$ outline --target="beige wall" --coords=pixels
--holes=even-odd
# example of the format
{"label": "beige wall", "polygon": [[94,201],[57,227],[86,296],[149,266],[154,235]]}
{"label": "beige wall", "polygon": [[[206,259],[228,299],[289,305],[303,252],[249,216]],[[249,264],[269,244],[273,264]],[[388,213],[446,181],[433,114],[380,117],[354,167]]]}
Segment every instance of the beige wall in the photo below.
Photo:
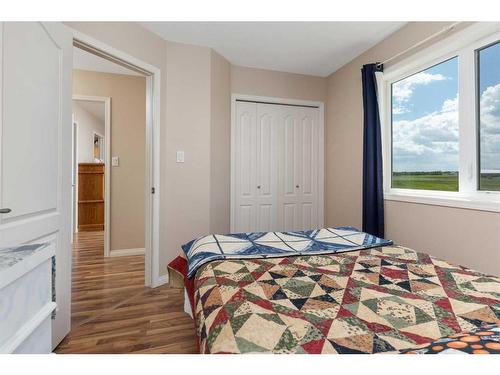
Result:
{"label": "beige wall", "polygon": [[[72,100],[74,120],[78,123],[77,146],[77,163],[85,163],[94,162],[94,145],[93,140],[95,132],[103,136],[105,135],[105,123],[86,110],[80,105],[78,100]],[[104,104],[102,104],[102,110],[104,113]]]}
{"label": "beige wall", "polygon": [[146,84],[145,77],[126,75],[74,70],[73,77],[73,94],[107,97],[111,97],[111,155],[119,157],[119,167],[111,167],[110,183],[111,187],[110,218],[110,250],[124,249],[144,248],[144,225],[145,211],[144,192],[145,170],[145,152]]}
{"label": "beige wall", "polygon": [[[363,64],[380,61],[392,56],[441,29],[450,23],[417,22],[409,24],[398,31],[330,76],[328,80],[328,89],[326,139],[326,225],[348,225],[361,226],[362,182],[362,151],[363,117],[361,75],[360,70]],[[386,201],[386,237],[413,248],[489,273],[500,274],[500,214],[435,206]]]}
{"label": "beige wall", "polygon": [[[167,86],[165,100],[167,129],[162,146],[166,154],[162,161],[162,207],[161,242],[163,251],[161,263],[164,268],[167,262],[179,253],[181,245],[198,236],[209,233],[210,229],[209,211],[210,207],[210,118],[211,114],[210,99],[210,49],[206,48],[167,42]],[[185,163],[176,163],[175,155],[177,150],[185,150]]]}
{"label": "beige wall", "polygon": [[389,201],[386,201],[385,207],[386,211],[386,236],[392,239],[397,243],[483,272],[495,275],[500,275],[500,213],[417,204]]}
{"label": "beige wall", "polygon": [[230,121],[231,115],[230,110],[230,65],[228,61],[212,50],[211,55],[211,108],[210,161],[211,165],[210,186],[210,233],[229,233],[230,229],[230,139],[231,125]]}
{"label": "beige wall", "polygon": [[243,67],[233,65],[231,68],[231,92],[237,94],[241,94],[295,99],[317,101],[325,102],[327,97],[327,79],[320,77],[267,70]]}

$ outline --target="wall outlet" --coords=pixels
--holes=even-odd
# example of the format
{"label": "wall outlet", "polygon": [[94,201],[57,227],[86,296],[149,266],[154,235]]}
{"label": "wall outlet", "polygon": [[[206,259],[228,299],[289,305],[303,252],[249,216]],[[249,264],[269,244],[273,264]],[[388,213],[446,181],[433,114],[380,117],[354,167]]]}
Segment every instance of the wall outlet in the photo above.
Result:
{"label": "wall outlet", "polygon": [[114,156],[113,158],[112,156],[111,163],[113,167],[118,167],[119,165],[119,158],[118,156]]}
{"label": "wall outlet", "polygon": [[176,156],[176,162],[179,163],[184,163],[185,159],[185,156],[184,151],[177,151]]}

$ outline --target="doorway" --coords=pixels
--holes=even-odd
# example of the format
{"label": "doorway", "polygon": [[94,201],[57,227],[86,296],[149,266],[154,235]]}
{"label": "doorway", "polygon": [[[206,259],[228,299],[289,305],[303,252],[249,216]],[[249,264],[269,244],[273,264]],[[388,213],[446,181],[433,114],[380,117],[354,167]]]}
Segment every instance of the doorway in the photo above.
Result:
{"label": "doorway", "polygon": [[[104,236],[104,246],[103,253],[105,257],[110,256],[110,217],[111,195],[111,171],[110,167],[111,157],[111,97],[83,95],[73,93],[73,124],[74,128],[73,157],[73,200],[72,204],[73,214],[73,235],[80,231],[102,231]],[[99,76],[99,72],[95,70],[93,74]],[[99,90],[98,86],[93,90]],[[80,182],[82,186],[79,190]]]}
{"label": "doorway", "polygon": [[[159,269],[152,255],[158,250],[153,248],[155,233],[151,224],[154,223],[153,209],[158,202],[152,193],[156,177],[152,168],[155,152],[152,138],[155,125],[153,110],[155,74],[137,69],[131,69],[131,65],[79,40],[74,40],[73,101],[73,121],[75,130],[74,169],[75,182],[73,207],[75,220],[74,225],[72,292],[72,328],[91,321],[104,312],[115,308],[132,293],[140,291],[146,286],[158,286],[158,281],[154,271]],[[91,291],[92,298],[87,294]]]}
{"label": "doorway", "polygon": [[159,245],[160,169],[160,89],[161,75],[160,69],[78,31],[72,30],[74,47],[99,57],[144,76],[146,81],[146,105],[145,154],[145,168],[144,191],[145,210],[144,219],[145,223],[144,248],[144,286],[157,287],[169,280],[160,277],[159,254]]}

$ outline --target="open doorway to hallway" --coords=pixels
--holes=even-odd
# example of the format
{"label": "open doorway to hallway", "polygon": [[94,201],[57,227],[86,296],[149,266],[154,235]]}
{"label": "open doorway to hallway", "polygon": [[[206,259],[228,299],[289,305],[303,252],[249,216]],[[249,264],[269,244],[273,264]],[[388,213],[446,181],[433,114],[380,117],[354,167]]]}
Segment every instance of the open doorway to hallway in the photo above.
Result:
{"label": "open doorway to hallway", "polygon": [[74,160],[73,165],[73,221],[72,328],[90,321],[119,305],[136,293],[144,291],[145,269],[146,184],[146,115],[147,87],[144,75],[74,46],[73,95]]}
{"label": "open doorway to hallway", "polygon": [[73,233],[84,231],[99,231],[104,232],[105,227],[106,187],[109,177],[105,175],[106,144],[105,139],[106,128],[110,126],[109,112],[110,98],[93,96],[73,95],[72,107],[73,111],[73,186],[73,208],[72,223]]}

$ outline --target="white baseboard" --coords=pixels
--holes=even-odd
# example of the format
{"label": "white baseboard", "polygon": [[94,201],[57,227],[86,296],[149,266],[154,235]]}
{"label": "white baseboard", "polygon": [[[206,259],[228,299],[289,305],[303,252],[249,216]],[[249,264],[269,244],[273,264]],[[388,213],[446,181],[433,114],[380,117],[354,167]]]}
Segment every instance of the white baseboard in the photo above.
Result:
{"label": "white baseboard", "polygon": [[158,287],[162,285],[166,284],[169,282],[169,278],[168,274],[164,274],[166,275],[161,275],[155,280],[153,280],[153,284],[152,287]]}
{"label": "white baseboard", "polygon": [[112,250],[110,251],[110,255],[111,257],[120,256],[142,255],[146,254],[145,253],[145,248],[131,248],[129,249],[118,249]]}

